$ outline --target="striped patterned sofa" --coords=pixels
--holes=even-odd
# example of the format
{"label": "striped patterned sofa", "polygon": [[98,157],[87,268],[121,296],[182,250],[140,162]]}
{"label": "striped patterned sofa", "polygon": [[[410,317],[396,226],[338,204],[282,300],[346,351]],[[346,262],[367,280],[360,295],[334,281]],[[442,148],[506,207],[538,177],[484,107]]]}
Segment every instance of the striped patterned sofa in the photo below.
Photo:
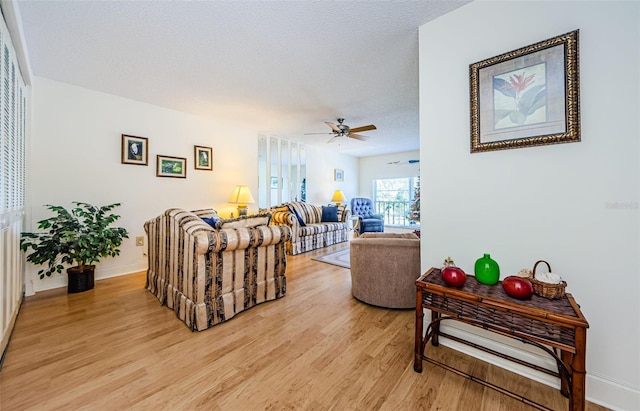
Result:
{"label": "striped patterned sofa", "polygon": [[[271,214],[245,216],[235,219],[219,219],[214,209],[191,211],[174,208],[143,224],[148,238],[148,266],[146,288],[158,298],[161,303],[173,309],[182,321],[193,330],[201,331],[231,318],[240,312],[263,302],[283,297],[286,292],[286,264],[285,243],[291,239],[291,233],[289,227],[269,225]],[[214,228],[202,218],[212,218],[217,220]]]}
{"label": "striped patterned sofa", "polygon": [[291,239],[286,242],[286,250],[288,254],[294,255],[343,242],[348,241],[348,218],[350,213],[345,204],[339,206],[337,212],[337,222],[322,222],[322,206],[317,206],[303,202],[290,202],[273,208],[267,211],[273,215],[271,224],[290,227],[292,234]]}

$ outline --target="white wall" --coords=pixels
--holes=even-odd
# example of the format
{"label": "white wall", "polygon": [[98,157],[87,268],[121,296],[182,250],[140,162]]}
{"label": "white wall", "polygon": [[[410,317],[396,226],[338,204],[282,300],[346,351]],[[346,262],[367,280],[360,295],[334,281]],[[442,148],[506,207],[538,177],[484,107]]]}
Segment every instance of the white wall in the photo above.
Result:
{"label": "white wall", "polygon": [[[43,205],[50,204],[69,206],[73,200],[102,205],[119,202],[123,205],[114,211],[123,217],[116,223],[129,231],[130,238],[123,243],[120,256],[101,260],[96,269],[96,279],[146,270],[146,247],[135,247],[135,237],[144,235],[143,223],[172,207],[191,209],[214,207],[224,218],[237,211],[235,206],[227,202],[234,187],[239,184],[249,185],[256,196],[258,179],[257,162],[257,132],[217,123],[188,114],[35,76],[33,88],[33,109],[31,141],[28,157],[27,219],[25,230],[35,231],[39,220],[52,216]],[[355,193],[357,185],[357,158],[307,146],[307,201],[317,204],[328,204],[335,189],[342,189],[348,197]],[[149,166],[121,165],[121,133],[149,138]],[[157,154],[187,158],[187,179],[156,177],[155,164]],[[50,288],[66,286],[66,273],[41,280],[36,275],[38,268],[27,263],[27,294]],[[194,145],[213,146],[213,171],[194,170],[193,165]],[[344,169],[344,182],[333,182],[333,168]],[[257,211],[258,203],[249,205],[249,212]]]}
{"label": "white wall", "polygon": [[417,160],[421,157],[419,150],[377,156],[363,157],[359,159],[359,183],[357,196],[369,198],[373,198],[373,180],[377,179],[394,178],[404,178],[419,176],[420,163],[406,164],[388,164],[397,161],[406,163],[409,160]]}
{"label": "white wall", "polygon": [[[356,195],[358,180],[358,162],[357,158],[350,156],[341,154],[311,146],[306,146],[307,170],[307,202],[318,205],[324,205],[329,204],[335,190],[343,190],[348,203],[351,197]],[[344,177],[342,182],[334,181],[334,169],[340,169],[344,171]]]}
{"label": "white wall", "polygon": [[[541,1],[475,1],[420,28],[421,181],[422,185],[422,269],[437,266],[449,255],[466,271],[472,273],[474,260],[488,251],[500,264],[502,277],[513,274],[523,268],[531,268],[536,260],[545,259],[568,283],[567,291],[573,294],[590,324],[587,340],[587,399],[621,409],[640,409],[640,339],[639,184],[639,98],[640,2]],[[473,154],[469,154],[469,64],[570,31],[580,29],[580,73],[582,142],[550,146]]]}
{"label": "white wall", "polygon": [[[96,278],[102,278],[146,269],[145,247],[135,247],[135,236],[144,235],[143,223],[171,207],[182,207],[190,209],[213,207],[226,217],[235,207],[227,201],[236,184],[247,184],[257,192],[257,136],[255,132],[212,123],[204,119],[163,108],[42,78],[36,76],[33,88],[33,113],[31,141],[31,150],[28,157],[28,171],[29,177],[27,230],[36,230],[38,220],[52,216],[42,205],[49,204],[69,206],[72,201],[81,201],[99,205],[121,202],[122,206],[114,211],[123,217],[116,223],[129,231],[130,238],[123,243],[120,257],[103,259],[97,267]],[[121,133],[149,138],[148,166],[129,165],[121,164]],[[157,178],[155,168],[157,154],[187,158],[187,179]],[[36,267],[27,264],[27,290],[35,291],[66,285],[66,274],[40,280],[35,275]],[[213,146],[213,172],[193,169],[194,145]],[[257,209],[256,205],[249,205],[250,210]]]}

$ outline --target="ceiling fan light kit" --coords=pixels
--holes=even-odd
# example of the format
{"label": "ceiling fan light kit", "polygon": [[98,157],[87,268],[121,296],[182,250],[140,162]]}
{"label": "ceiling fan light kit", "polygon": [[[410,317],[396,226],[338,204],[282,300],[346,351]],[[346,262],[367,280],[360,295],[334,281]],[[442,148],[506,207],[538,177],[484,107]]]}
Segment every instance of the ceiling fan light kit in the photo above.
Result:
{"label": "ceiling fan light kit", "polygon": [[361,132],[375,130],[377,129],[375,125],[371,124],[364,126],[356,127],[352,128],[344,123],[344,118],[337,118],[338,123],[337,125],[331,122],[325,122],[333,131],[329,133],[307,133],[304,135],[325,134],[333,134],[333,137],[326,142],[329,143],[334,142],[336,139],[345,137],[346,138],[351,138],[357,140],[364,141],[368,140],[369,137],[358,134],[351,134]]}

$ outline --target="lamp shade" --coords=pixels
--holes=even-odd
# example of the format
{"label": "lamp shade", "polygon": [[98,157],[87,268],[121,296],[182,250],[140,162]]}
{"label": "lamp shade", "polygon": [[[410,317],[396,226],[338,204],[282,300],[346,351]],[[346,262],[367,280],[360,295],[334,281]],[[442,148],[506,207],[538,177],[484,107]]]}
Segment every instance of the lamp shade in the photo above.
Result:
{"label": "lamp shade", "polygon": [[346,198],[342,190],[336,190],[333,195],[331,202],[335,202],[339,203],[345,201],[346,199]]}
{"label": "lamp shade", "polygon": [[230,198],[229,202],[236,204],[244,204],[255,203],[255,200],[248,186],[244,185],[238,185],[234,190]]}

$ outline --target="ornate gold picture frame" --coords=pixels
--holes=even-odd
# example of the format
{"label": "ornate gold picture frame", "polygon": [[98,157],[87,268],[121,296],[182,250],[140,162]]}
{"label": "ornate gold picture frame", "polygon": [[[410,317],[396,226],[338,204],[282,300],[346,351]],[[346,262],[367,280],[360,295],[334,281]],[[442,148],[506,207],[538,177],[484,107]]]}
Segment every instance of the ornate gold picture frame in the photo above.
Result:
{"label": "ornate gold picture frame", "polygon": [[571,32],[500,55],[470,65],[471,127],[471,153],[580,141],[579,79],[578,30]]}

